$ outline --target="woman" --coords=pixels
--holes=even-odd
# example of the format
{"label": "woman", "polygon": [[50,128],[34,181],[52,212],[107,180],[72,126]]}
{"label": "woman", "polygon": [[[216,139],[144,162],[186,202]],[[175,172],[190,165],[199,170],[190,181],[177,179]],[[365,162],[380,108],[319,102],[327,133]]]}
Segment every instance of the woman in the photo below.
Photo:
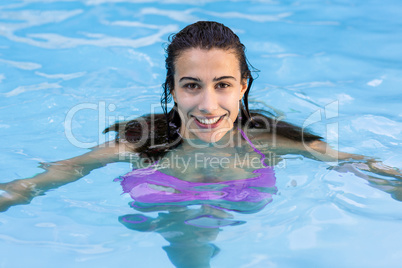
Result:
{"label": "woman", "polygon": [[[100,145],[84,155],[42,166],[46,171],[31,178],[0,184],[0,189],[6,191],[0,197],[0,211],[4,211],[15,204],[27,204],[34,197],[48,190],[79,179],[95,169],[117,161],[130,161],[136,168],[152,174],[148,177],[138,172],[130,173],[121,178],[124,190],[131,193],[134,199],[140,200],[144,195],[141,185],[148,183],[146,188],[154,190],[145,195],[149,202],[161,192],[180,201],[194,194],[190,189],[176,189],[168,185],[163,185],[163,181],[173,180],[197,183],[217,184],[229,181],[243,182],[249,178],[271,180],[268,185],[274,181],[272,166],[281,160],[279,155],[291,153],[298,154],[324,161],[343,160],[357,160],[362,163],[360,168],[370,170],[383,175],[402,177],[398,171],[362,156],[334,151],[319,137],[290,124],[280,121],[263,111],[255,112],[248,110],[248,96],[253,80],[245,55],[245,47],[230,29],[219,23],[201,21],[188,26],[172,37],[167,50],[166,66],[167,72],[162,99],[164,114],[150,115],[127,122],[119,123],[104,131],[118,131],[117,140]],[[238,196],[228,196],[224,190],[202,198],[206,200],[221,195],[227,196],[226,201],[234,201]],[[173,97],[174,107],[167,113],[167,104]],[[157,182],[149,183],[146,180],[158,178]],[[382,187],[390,192],[394,189]],[[141,169],[146,163],[148,167]]]}

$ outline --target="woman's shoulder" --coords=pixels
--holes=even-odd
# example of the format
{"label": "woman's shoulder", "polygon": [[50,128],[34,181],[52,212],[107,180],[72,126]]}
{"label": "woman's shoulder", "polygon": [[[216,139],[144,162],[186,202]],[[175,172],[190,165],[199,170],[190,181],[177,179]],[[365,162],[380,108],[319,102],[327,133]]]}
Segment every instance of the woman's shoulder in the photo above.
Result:
{"label": "woman's shoulder", "polygon": [[251,118],[247,124],[246,130],[253,134],[257,136],[267,137],[271,140],[289,141],[302,142],[311,142],[321,140],[323,138],[315,134],[311,131],[305,128],[300,127],[294,124],[287,122],[283,116],[276,116],[269,112],[262,110],[252,110],[250,114]]}
{"label": "woman's shoulder", "polygon": [[247,138],[253,146],[264,154],[274,154],[278,156],[288,154],[300,154],[304,155],[311,150],[310,148],[322,147],[326,143],[321,140],[321,136],[313,139],[303,139],[303,133],[290,133],[286,132],[284,133],[280,131],[268,131],[263,129],[248,127],[250,128],[242,129]]}

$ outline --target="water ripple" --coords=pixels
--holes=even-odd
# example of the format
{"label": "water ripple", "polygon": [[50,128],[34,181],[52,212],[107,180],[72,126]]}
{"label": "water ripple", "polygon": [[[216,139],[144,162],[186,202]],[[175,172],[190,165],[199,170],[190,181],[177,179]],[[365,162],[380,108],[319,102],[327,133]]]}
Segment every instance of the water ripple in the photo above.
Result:
{"label": "water ripple", "polygon": [[24,86],[20,86],[9,92],[1,94],[4,95],[6,97],[11,97],[16,96],[23,93],[33,91],[43,90],[48,89],[61,88],[63,87],[56,83],[50,83],[44,82],[44,83],[33,85]]}
{"label": "water ripple", "polygon": [[189,23],[194,22],[200,20],[199,18],[193,15],[190,14],[198,9],[190,9],[182,11],[170,10],[165,10],[154,8],[145,8],[140,11],[140,14],[145,15],[150,15],[148,14],[164,16],[176,21]]}
{"label": "water ripple", "polygon": [[256,14],[248,14],[237,12],[209,12],[205,11],[206,14],[222,18],[241,19],[245,19],[256,22],[267,22],[278,21],[284,18],[291,16],[292,14],[291,12],[287,12],[274,15]]}
{"label": "water ripple", "polygon": [[[162,41],[162,36],[179,30],[177,25],[166,25],[160,26],[144,24],[137,22],[124,22],[120,21],[114,22],[101,21],[105,24],[135,27],[143,27],[158,30],[154,34],[136,39],[125,38],[110,36],[103,34],[81,32],[81,34],[88,38],[70,37],[55,33],[29,33],[24,36],[18,36],[15,32],[36,26],[40,26],[52,23],[59,23],[83,13],[84,12],[80,9],[69,11],[62,11],[58,10],[48,11],[29,10],[15,11],[2,11],[0,14],[0,19],[7,20],[13,20],[13,22],[0,22],[0,35],[5,37],[10,40],[15,42],[24,43],[34,46],[51,49],[73,48],[82,45],[90,45],[102,47],[119,46],[136,48],[150,45]],[[152,8],[147,11],[147,9],[142,11],[146,13],[153,13]],[[36,66],[32,66],[28,68],[39,68]],[[176,17],[178,14],[172,14]],[[22,22],[14,22],[16,20]]]}
{"label": "water ripple", "polygon": [[35,72],[35,74],[36,74],[43,77],[51,79],[56,79],[69,80],[77,78],[84,76],[87,72],[80,72],[68,74],[48,74],[40,72]]}
{"label": "water ripple", "polygon": [[371,132],[375,134],[386,136],[396,139],[400,139],[400,136],[402,132],[402,122],[397,122],[382,116],[372,115],[366,115],[353,120],[352,121],[352,127],[358,131],[363,130]]}
{"label": "water ripple", "polygon": [[[27,35],[32,38],[14,38],[14,41],[23,42],[35,46],[51,49],[71,48],[83,45],[92,45],[102,47],[119,46],[136,48],[151,45],[158,42],[162,41],[161,37],[166,34],[176,31],[178,27],[174,25],[168,25],[161,28],[158,33],[148,36],[136,39],[121,38],[102,35],[95,37],[95,39],[89,39],[69,37],[51,33],[33,34]],[[46,41],[37,41],[33,38],[38,38]]]}
{"label": "water ripple", "polygon": [[42,67],[42,65],[36,63],[28,62],[11,61],[11,60],[0,59],[0,62],[5,63],[14,67],[15,67],[19,69],[26,70],[33,70],[38,69]]}
{"label": "water ripple", "polygon": [[15,244],[31,245],[37,247],[37,246],[44,247],[49,247],[53,249],[61,249],[75,252],[85,254],[101,254],[112,251],[114,250],[110,248],[106,248],[101,244],[86,245],[76,244],[71,244],[58,242],[48,241],[30,241],[20,240],[6,235],[0,234],[0,240]]}
{"label": "water ripple", "polygon": [[28,27],[42,25],[50,23],[56,23],[61,22],[65,20],[83,13],[83,10],[77,9],[78,10],[64,11],[59,11],[55,10],[51,11],[27,10],[15,11],[2,11],[0,14],[0,19],[7,20],[13,20],[11,21],[20,20],[22,23],[0,23],[0,30],[7,32],[12,32],[16,30],[21,29]]}

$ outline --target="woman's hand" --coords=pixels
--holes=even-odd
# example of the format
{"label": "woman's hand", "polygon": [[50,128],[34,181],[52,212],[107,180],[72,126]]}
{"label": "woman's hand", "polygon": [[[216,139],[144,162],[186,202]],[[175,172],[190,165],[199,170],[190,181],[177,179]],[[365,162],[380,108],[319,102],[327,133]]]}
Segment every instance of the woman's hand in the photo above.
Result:
{"label": "woman's hand", "polygon": [[401,183],[402,178],[402,174],[400,170],[396,168],[386,165],[382,162],[374,159],[367,159],[367,160],[359,162],[345,162],[341,163],[337,166],[333,167],[332,169],[336,170],[341,171],[345,170],[350,172],[352,170],[349,168],[353,167],[354,170],[362,170],[371,172],[371,173],[394,178],[398,179]]}
{"label": "woman's hand", "polygon": [[35,191],[35,184],[30,182],[27,180],[16,180],[11,182],[5,183],[0,183],[0,190],[5,191],[0,194],[0,212],[3,212],[7,210],[12,206],[22,204],[29,204],[33,197],[40,195],[40,191]]}
{"label": "woman's hand", "polygon": [[400,179],[402,179],[402,174],[400,170],[396,168],[389,166],[386,165],[380,161],[372,160],[367,160],[366,164],[368,168],[369,169],[364,169],[364,167],[357,167],[360,169],[368,170],[368,171],[381,175],[389,176],[394,177]]}
{"label": "woman's hand", "polygon": [[[364,163],[362,162],[344,162],[337,166],[331,167],[331,169],[341,173],[346,173],[350,172],[359,177],[364,179],[369,182],[372,187],[379,189],[390,194],[395,200],[402,201],[402,174],[398,170],[383,164],[383,163],[378,161],[370,160]],[[376,174],[390,177],[390,179],[378,177],[374,176]],[[362,170],[371,172],[372,174],[367,173],[363,173]]]}

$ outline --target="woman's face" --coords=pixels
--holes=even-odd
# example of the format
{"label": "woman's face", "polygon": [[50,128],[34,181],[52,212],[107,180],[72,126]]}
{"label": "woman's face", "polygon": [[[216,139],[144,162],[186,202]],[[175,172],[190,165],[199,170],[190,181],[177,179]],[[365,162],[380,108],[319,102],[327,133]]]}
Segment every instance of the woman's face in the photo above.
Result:
{"label": "woman's face", "polygon": [[192,48],[181,53],[175,62],[174,89],[172,93],[174,100],[177,104],[179,113],[182,121],[181,134],[184,138],[197,138],[206,142],[218,142],[227,132],[233,128],[233,124],[238,115],[239,109],[239,101],[243,96],[247,88],[247,81],[241,78],[240,65],[236,56],[232,50],[214,49],[206,50],[204,49]]}

